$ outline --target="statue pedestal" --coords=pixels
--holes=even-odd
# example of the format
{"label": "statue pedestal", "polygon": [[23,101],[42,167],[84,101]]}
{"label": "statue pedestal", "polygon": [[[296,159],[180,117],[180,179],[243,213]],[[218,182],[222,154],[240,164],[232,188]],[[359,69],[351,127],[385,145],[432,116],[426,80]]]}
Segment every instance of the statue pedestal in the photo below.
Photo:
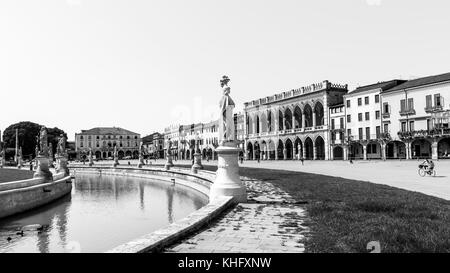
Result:
{"label": "statue pedestal", "polygon": [[36,157],[37,164],[37,168],[34,174],[34,177],[37,178],[43,178],[48,181],[54,180],[53,179],[53,174],[50,172],[49,167],[49,159],[46,157],[40,155]]}
{"label": "statue pedestal", "polygon": [[191,168],[191,171],[196,174],[199,169],[203,169],[203,165],[201,163],[201,159],[202,155],[200,153],[196,152],[194,155],[194,163]]}
{"label": "statue pedestal", "polygon": [[137,165],[138,168],[143,168],[141,167],[145,165],[143,156],[139,156],[139,161]]}
{"label": "statue pedestal", "polygon": [[172,159],[172,155],[167,155],[167,161],[164,167],[165,167],[166,170],[168,170],[175,165],[173,164]]}
{"label": "statue pedestal", "polygon": [[114,157],[114,160],[113,167],[115,167],[121,164],[119,162],[118,160],[118,157]]}
{"label": "statue pedestal", "polygon": [[216,173],[216,178],[213,184],[210,189],[210,201],[214,200],[216,197],[223,196],[233,196],[236,202],[246,202],[247,198],[246,187],[240,179],[239,173],[238,156],[241,149],[237,147],[237,143],[233,141],[225,142],[225,143],[217,148],[216,151],[218,155],[218,169]]}
{"label": "statue pedestal", "polygon": [[17,168],[20,169],[23,167],[23,162],[21,157],[18,157],[17,162]]}
{"label": "statue pedestal", "polygon": [[56,157],[57,161],[57,165],[58,165],[57,169],[57,173],[64,173],[65,176],[68,176],[70,174],[69,170],[67,166],[67,161],[68,161],[66,157],[64,156],[58,156]]}

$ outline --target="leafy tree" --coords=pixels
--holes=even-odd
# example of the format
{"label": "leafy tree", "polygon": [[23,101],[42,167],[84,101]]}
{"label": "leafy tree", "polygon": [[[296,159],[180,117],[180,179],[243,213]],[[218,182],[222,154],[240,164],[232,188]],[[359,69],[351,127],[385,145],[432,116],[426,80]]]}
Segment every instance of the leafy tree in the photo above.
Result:
{"label": "leafy tree", "polygon": [[[22,147],[22,151],[24,158],[31,156],[35,157],[35,148],[37,143],[36,138],[39,135],[40,129],[42,125],[27,121],[10,125],[9,127],[4,130],[3,134],[3,138],[4,144],[6,148],[15,148],[16,130],[18,128],[19,143],[19,147]],[[62,130],[56,127],[54,128],[47,128],[48,136],[48,140],[53,146],[53,153],[55,153],[58,141],[60,135],[63,134],[67,137],[67,134]]]}

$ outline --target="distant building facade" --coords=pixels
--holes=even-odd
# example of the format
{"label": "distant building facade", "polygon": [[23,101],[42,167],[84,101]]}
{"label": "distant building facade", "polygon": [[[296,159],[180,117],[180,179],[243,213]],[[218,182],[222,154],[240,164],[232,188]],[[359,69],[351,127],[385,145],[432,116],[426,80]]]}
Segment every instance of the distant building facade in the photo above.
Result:
{"label": "distant building facade", "polygon": [[141,140],[140,134],[132,132],[128,130],[117,127],[98,127],[88,130],[83,130],[79,133],[75,134],[75,149],[78,159],[86,159],[91,148],[92,154],[97,159],[105,159],[109,157],[113,157],[114,147],[117,147],[118,157],[120,159],[127,157],[137,158],[139,153],[139,147]]}
{"label": "distant building facade", "polygon": [[385,158],[385,137],[382,130],[382,112],[381,93],[386,90],[390,89],[405,82],[404,80],[390,80],[392,81],[381,82],[374,84],[359,87],[345,95],[344,96],[346,131],[347,142],[342,146],[344,150],[344,154],[348,154],[353,159],[378,159]]}
{"label": "distant building facade", "polygon": [[318,83],[255,100],[244,104],[245,134],[245,155],[247,159],[276,160],[287,160],[302,157],[306,159],[329,159],[329,117],[329,106],[343,103],[343,95],[347,93],[348,85],[335,84],[328,81]]}
{"label": "distant building facade", "polygon": [[391,145],[387,147],[387,157],[402,157],[406,159],[421,158],[450,158],[450,103],[450,73],[420,78],[408,81],[400,85],[382,92],[383,124],[383,130],[390,135],[389,143],[395,143],[395,146]]}
{"label": "distant building facade", "polygon": [[143,145],[146,150],[148,155],[153,158],[153,157],[160,158],[164,158],[164,135],[158,132],[156,132],[142,138]]}

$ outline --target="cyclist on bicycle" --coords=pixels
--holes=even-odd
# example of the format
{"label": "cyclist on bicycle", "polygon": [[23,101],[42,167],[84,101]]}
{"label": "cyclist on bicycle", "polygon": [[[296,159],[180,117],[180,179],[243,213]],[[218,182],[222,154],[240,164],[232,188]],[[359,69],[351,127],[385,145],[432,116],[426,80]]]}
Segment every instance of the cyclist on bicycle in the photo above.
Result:
{"label": "cyclist on bicycle", "polygon": [[432,172],[435,166],[433,161],[431,160],[426,159],[422,164],[426,169],[428,172]]}

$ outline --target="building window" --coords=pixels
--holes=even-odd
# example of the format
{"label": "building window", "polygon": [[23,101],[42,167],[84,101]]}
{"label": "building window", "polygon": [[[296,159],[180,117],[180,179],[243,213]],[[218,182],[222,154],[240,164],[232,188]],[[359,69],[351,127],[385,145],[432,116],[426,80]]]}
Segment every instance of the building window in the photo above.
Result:
{"label": "building window", "polygon": [[387,103],[383,103],[383,113],[385,114],[389,114],[390,113],[389,104]]}
{"label": "building window", "polygon": [[380,119],[380,111],[378,110],[374,113],[376,114],[376,118],[377,120]]}
{"label": "building window", "polygon": [[344,118],[340,118],[340,129],[343,129],[344,127]]}
{"label": "building window", "polygon": [[414,102],[413,98],[408,98],[408,109],[409,111],[414,110]]}
{"label": "building window", "polygon": [[435,103],[435,107],[441,107],[442,105],[442,100],[440,94],[435,94],[434,97]]}
{"label": "building window", "polygon": [[370,133],[370,127],[366,127],[366,139],[369,140],[370,140],[370,136],[371,138]]}
{"label": "building window", "polygon": [[369,112],[365,112],[365,119],[366,121],[370,120],[370,113]]}
{"label": "building window", "polygon": [[347,115],[347,122],[350,123],[351,121],[351,115]]}
{"label": "building window", "polygon": [[81,148],[84,147],[83,142],[80,142],[80,146]]}
{"label": "building window", "polygon": [[368,145],[367,146],[367,153],[370,154],[376,154],[377,152],[377,144],[373,143]]}
{"label": "building window", "polygon": [[389,125],[388,124],[384,124],[384,133],[389,133]]}
{"label": "building window", "polygon": [[334,130],[335,128],[335,119],[332,119],[331,122],[331,129]]}
{"label": "building window", "polygon": [[426,109],[431,109],[432,107],[432,95],[427,95],[426,98]]}
{"label": "building window", "polygon": [[368,96],[364,98],[365,100],[365,105],[368,105],[369,103],[369,97]]}
{"label": "building window", "polygon": [[379,95],[375,95],[375,103],[379,103],[380,99],[379,100],[380,96]]}
{"label": "building window", "polygon": [[402,132],[406,132],[407,130],[406,131],[407,127],[406,129],[407,123],[405,122],[401,122],[401,130]]}
{"label": "building window", "polygon": [[381,134],[381,127],[380,126],[376,126],[376,138],[379,139]]}
{"label": "building window", "polygon": [[400,110],[401,112],[405,112],[406,110],[406,100],[404,99],[403,98],[400,102]]}
{"label": "building window", "polygon": [[362,98],[358,98],[358,106],[361,106],[362,104]]}
{"label": "building window", "polygon": [[360,128],[358,129],[359,133],[359,140],[363,140],[363,128]]}
{"label": "building window", "polygon": [[414,121],[410,121],[409,123],[409,127],[410,131],[414,131],[415,130],[414,127]]}
{"label": "building window", "polygon": [[358,121],[362,121],[363,120],[362,115],[362,113],[358,113]]}
{"label": "building window", "polygon": [[347,136],[350,137],[352,136],[352,132],[351,129],[348,129],[347,132]]}
{"label": "building window", "polygon": [[349,108],[350,108],[351,104],[350,100],[347,100],[346,103],[346,107]]}

